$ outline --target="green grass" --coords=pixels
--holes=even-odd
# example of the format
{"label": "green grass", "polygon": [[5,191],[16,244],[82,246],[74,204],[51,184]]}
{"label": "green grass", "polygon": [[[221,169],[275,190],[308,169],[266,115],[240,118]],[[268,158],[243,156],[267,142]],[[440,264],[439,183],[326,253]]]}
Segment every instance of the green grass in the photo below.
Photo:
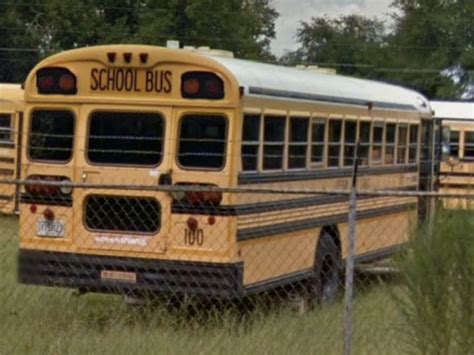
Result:
{"label": "green grass", "polygon": [[418,237],[414,238],[407,253],[400,256],[398,263],[402,271],[401,276],[404,287],[398,298],[406,325],[406,339],[420,354],[473,354],[474,344],[474,219],[473,212],[460,210],[455,212],[441,211],[437,212],[437,217],[432,226],[426,230],[418,230]]}
{"label": "green grass", "polygon": [[[107,354],[206,354],[211,353],[248,354],[341,354],[343,347],[343,307],[341,302],[331,306],[316,309],[302,316],[281,305],[264,310],[241,311],[229,307],[213,311],[201,306],[194,315],[170,311],[159,305],[142,308],[133,307],[125,304],[122,298],[117,296],[92,294],[76,297],[71,290],[21,285],[16,280],[17,221],[16,217],[0,217],[0,353],[30,354],[84,354],[88,353]],[[375,283],[370,285],[362,283],[356,300],[354,345],[356,354],[399,354],[405,352],[401,344],[398,330],[402,325],[402,316],[392,296],[401,287],[394,284]]]}

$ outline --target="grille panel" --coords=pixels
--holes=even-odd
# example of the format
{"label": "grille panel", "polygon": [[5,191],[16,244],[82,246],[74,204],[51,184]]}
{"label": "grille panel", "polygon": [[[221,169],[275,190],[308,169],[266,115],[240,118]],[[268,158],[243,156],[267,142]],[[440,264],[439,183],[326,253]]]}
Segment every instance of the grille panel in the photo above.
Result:
{"label": "grille panel", "polygon": [[94,230],[107,231],[119,231],[149,233],[155,233],[159,231],[161,218],[161,210],[160,205],[156,199],[147,197],[131,197],[96,195],[91,195],[86,199],[85,216],[85,222],[87,227]]}

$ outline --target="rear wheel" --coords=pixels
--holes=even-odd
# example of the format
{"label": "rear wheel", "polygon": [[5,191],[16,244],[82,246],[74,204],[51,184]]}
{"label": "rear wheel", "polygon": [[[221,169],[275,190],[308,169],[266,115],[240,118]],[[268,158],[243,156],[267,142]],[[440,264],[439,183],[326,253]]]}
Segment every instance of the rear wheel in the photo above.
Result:
{"label": "rear wheel", "polygon": [[315,257],[315,261],[313,273],[310,284],[310,296],[314,303],[321,304],[331,304],[335,302],[338,293],[340,282],[341,252],[332,235],[327,232],[322,232],[318,245]]}

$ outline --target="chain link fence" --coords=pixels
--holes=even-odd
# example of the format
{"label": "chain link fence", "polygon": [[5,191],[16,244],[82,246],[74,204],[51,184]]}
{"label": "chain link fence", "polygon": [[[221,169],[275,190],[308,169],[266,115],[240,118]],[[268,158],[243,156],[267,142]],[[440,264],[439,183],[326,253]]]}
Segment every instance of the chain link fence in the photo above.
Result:
{"label": "chain link fence", "polygon": [[465,206],[472,196],[467,193],[443,194],[409,191],[358,191],[350,204],[351,191],[339,190],[247,188],[221,189],[202,186],[159,186],[76,184],[53,181],[25,181],[3,180],[0,189],[18,187],[20,215],[0,215],[0,268],[2,277],[0,291],[0,353],[189,353],[338,354],[471,353],[473,348],[473,242],[474,220],[469,211],[455,206]]}

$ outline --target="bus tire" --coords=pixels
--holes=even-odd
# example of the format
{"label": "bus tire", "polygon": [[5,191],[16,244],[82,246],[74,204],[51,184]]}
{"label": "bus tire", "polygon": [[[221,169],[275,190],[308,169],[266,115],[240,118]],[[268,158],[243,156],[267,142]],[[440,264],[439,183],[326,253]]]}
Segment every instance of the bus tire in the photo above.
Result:
{"label": "bus tire", "polygon": [[310,284],[310,296],[314,304],[326,305],[334,303],[337,297],[340,285],[341,252],[334,237],[326,231],[323,231],[320,237],[315,255],[315,259],[313,273]]}

